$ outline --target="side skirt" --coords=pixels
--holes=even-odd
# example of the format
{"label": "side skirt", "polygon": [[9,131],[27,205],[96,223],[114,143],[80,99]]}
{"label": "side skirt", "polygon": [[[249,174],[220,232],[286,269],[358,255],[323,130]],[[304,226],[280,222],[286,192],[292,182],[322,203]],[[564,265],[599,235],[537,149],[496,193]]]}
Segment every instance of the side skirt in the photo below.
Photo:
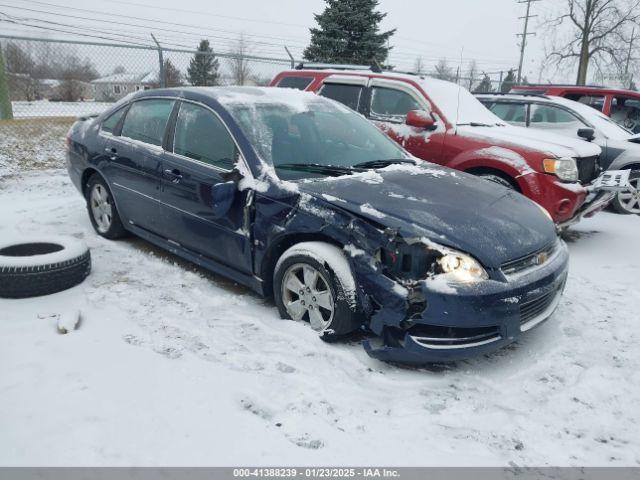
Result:
{"label": "side skirt", "polygon": [[242,284],[251,289],[260,295],[264,297],[264,283],[262,279],[252,275],[248,275],[218,263],[208,258],[193,252],[177,244],[172,243],[166,239],[130,223],[124,225],[128,231],[165,250],[200,266],[210,271]]}

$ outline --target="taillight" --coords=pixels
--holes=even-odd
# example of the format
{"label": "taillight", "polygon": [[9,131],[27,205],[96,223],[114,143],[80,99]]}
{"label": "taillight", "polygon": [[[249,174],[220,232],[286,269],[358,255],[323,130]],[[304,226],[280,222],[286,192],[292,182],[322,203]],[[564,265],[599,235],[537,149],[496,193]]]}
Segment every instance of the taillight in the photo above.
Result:
{"label": "taillight", "polygon": [[68,149],[70,149],[72,144],[71,136],[69,135],[67,135],[66,138],[66,145]]}

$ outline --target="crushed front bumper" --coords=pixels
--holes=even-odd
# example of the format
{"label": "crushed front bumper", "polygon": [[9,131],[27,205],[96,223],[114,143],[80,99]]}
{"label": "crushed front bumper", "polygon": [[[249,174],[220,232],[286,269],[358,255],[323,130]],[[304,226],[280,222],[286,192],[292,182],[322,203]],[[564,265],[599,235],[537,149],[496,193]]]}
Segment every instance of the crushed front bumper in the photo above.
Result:
{"label": "crushed front bumper", "polygon": [[432,288],[428,282],[420,282],[420,298],[424,299],[424,310],[401,320],[396,316],[387,315],[385,307],[372,317],[372,330],[379,335],[379,339],[364,341],[364,348],[370,356],[385,361],[414,364],[438,363],[460,360],[494,351],[513,342],[525,332],[541,324],[551,316],[560,302],[566,281],[568,268],[568,252],[565,244],[561,242],[554,254],[542,265],[517,274],[506,276],[499,271],[489,280],[475,284],[457,285],[452,289]]}
{"label": "crushed front bumper", "polygon": [[603,172],[592,184],[586,188],[588,195],[584,203],[572,218],[559,224],[558,228],[562,230],[579,222],[582,218],[589,217],[602,210],[609,204],[620,191],[624,191],[630,189],[629,178],[630,170],[611,170]]}

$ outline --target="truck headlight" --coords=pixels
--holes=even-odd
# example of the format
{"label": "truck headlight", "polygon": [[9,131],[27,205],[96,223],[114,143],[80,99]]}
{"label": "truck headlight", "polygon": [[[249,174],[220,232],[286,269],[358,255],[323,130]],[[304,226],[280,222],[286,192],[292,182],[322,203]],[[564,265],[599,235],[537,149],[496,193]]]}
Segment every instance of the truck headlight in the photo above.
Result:
{"label": "truck headlight", "polygon": [[439,266],[442,274],[447,275],[447,278],[454,281],[465,283],[481,280],[485,280],[489,278],[487,273],[483,267],[473,258],[463,253],[454,251],[449,251],[437,260]]}
{"label": "truck headlight", "polygon": [[568,182],[577,182],[579,178],[577,165],[575,159],[566,157],[568,158],[550,159],[545,159],[543,162],[544,172],[556,175],[560,180]]}

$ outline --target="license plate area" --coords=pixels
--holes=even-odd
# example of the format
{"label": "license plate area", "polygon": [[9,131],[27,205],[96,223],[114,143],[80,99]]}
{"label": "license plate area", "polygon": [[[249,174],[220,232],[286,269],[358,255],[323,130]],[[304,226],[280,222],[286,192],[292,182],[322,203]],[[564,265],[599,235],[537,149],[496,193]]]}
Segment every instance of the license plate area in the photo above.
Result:
{"label": "license plate area", "polygon": [[605,172],[596,179],[591,186],[591,190],[606,191],[627,191],[630,187],[629,180],[630,170],[610,170]]}

